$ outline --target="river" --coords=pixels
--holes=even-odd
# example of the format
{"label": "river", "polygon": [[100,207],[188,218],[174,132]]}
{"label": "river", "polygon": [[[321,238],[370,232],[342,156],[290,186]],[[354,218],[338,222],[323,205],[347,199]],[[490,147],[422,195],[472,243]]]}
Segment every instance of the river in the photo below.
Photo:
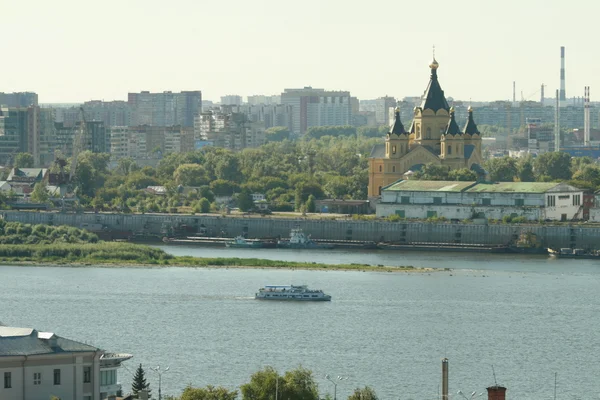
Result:
{"label": "river", "polygon": [[[163,394],[179,394],[186,385],[222,385],[233,389],[248,381],[253,372],[269,364],[282,372],[300,365],[313,370],[322,394],[333,393],[333,385],[324,378],[325,374],[348,377],[337,385],[338,398],[344,398],[357,386],[371,385],[382,399],[437,399],[441,380],[441,358],[450,358],[450,393],[480,391],[497,382],[508,387],[507,399],[553,399],[555,373],[557,373],[557,399],[600,399],[596,386],[600,371],[598,329],[600,266],[596,260],[553,260],[546,257],[461,253],[259,250],[225,249],[184,246],[160,246],[175,255],[256,257],[282,260],[399,265],[445,268],[452,270],[427,273],[399,273],[246,269],[10,267],[0,265],[0,320],[8,325],[34,327],[114,351],[133,353],[134,357],[118,375],[127,393],[136,364],[171,366],[162,379]],[[331,303],[260,302],[253,300],[254,291],[264,284],[307,284],[334,296]],[[158,391],[158,377],[146,371],[155,395]]]}

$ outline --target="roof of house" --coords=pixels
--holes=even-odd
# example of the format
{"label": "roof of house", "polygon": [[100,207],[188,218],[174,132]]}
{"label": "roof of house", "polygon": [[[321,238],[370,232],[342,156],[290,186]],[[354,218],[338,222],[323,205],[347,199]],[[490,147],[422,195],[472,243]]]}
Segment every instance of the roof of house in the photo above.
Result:
{"label": "roof of house", "polygon": [[24,356],[61,353],[88,352],[100,351],[99,348],[58,336],[51,332],[40,332],[31,328],[24,328],[0,326],[0,357],[13,356]]}
{"label": "roof of house", "polygon": [[430,66],[431,68],[431,74],[430,81],[427,87],[423,96],[423,100],[421,105],[421,109],[425,110],[430,109],[436,112],[441,109],[450,110],[450,108],[445,97],[444,92],[441,88],[438,80],[437,73],[437,69],[438,65],[435,59]]}
{"label": "roof of house", "polygon": [[473,181],[437,181],[415,180],[403,180],[392,184],[384,189],[388,191],[423,191],[430,192],[434,191],[445,192],[460,192],[473,185],[477,182]]}
{"label": "roof of house", "polygon": [[384,158],[385,156],[385,145],[383,144],[376,144],[372,149],[369,157],[372,158]]}
{"label": "roof of house", "polygon": [[553,182],[498,182],[496,183],[481,183],[467,190],[469,192],[492,193],[535,193],[558,192],[582,191],[570,185]]}
{"label": "roof of house", "polygon": [[7,181],[10,181],[16,177],[25,178],[30,178],[41,179],[45,176],[49,169],[43,168],[13,168],[9,174]]}
{"label": "roof of house", "polygon": [[403,180],[394,183],[384,188],[385,191],[406,192],[459,192],[482,193],[536,193],[559,192],[581,192],[582,190],[564,183],[548,182],[508,182],[486,183],[478,183],[474,181],[437,181],[415,180]]}

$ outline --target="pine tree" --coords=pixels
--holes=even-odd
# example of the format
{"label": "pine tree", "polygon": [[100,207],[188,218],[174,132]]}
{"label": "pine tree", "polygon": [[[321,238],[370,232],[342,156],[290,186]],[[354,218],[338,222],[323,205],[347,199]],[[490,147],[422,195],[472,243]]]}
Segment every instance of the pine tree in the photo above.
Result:
{"label": "pine tree", "polygon": [[139,394],[142,390],[146,389],[149,399],[150,397],[151,389],[149,388],[150,384],[146,382],[145,373],[144,369],[142,368],[142,364],[140,364],[136,371],[135,375],[133,379],[132,388],[132,392],[135,398],[139,398]]}

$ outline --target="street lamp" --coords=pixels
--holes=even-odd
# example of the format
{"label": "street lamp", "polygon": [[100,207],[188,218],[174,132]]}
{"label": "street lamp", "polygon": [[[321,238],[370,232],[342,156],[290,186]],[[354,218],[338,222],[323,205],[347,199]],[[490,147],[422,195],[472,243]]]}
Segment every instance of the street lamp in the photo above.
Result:
{"label": "street lamp", "polygon": [[474,390],[471,394],[470,397],[467,397],[460,389],[457,393],[457,394],[462,396],[464,399],[469,400],[473,399],[477,397],[479,397],[483,395],[483,393],[481,393],[477,394]]}
{"label": "street lamp", "polygon": [[[339,383],[331,379],[331,378],[328,374],[324,377],[328,380],[334,385],[334,400],[337,400],[337,396],[336,398],[337,392],[337,384]],[[344,377],[338,376],[336,380],[339,381],[348,379],[348,377]]]}
{"label": "street lamp", "polygon": [[158,366],[154,368],[150,368],[154,371],[158,373],[159,379],[159,383],[158,394],[159,392],[158,400],[162,400],[161,391],[161,382],[162,374],[168,371],[170,367],[168,366],[163,370],[161,372],[160,366]]}

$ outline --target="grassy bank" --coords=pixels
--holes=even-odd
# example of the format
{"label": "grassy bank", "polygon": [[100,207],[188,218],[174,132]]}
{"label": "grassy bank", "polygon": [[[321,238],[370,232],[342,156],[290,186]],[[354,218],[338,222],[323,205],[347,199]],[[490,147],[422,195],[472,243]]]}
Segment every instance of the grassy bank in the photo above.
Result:
{"label": "grassy bank", "polygon": [[430,270],[408,266],[392,267],[361,264],[327,264],[302,262],[277,261],[264,259],[220,258],[176,257],[167,253],[160,249],[147,246],[116,242],[101,242],[93,244],[89,243],[77,244],[68,243],[23,245],[0,245],[0,263],[11,264],[91,265],[114,266],[161,266],[229,268],[227,267],[301,269],[377,271],[388,272],[407,271],[417,271]]}

